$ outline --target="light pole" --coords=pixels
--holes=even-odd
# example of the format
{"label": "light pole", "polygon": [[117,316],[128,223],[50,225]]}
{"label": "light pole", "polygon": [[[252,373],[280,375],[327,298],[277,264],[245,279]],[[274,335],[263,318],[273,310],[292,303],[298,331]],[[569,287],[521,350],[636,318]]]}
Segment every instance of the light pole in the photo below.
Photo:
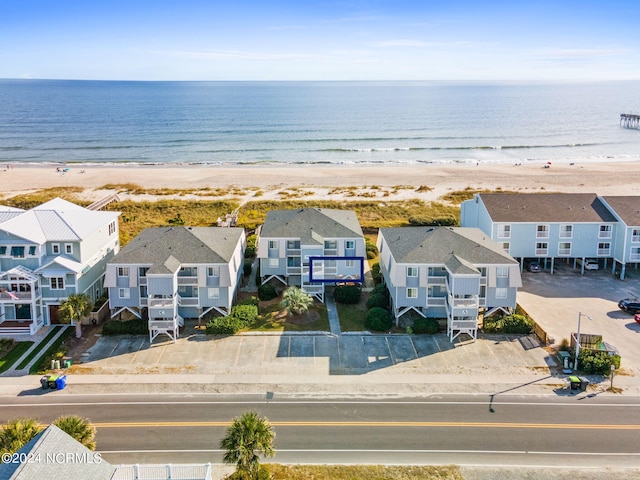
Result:
{"label": "light pole", "polygon": [[574,363],[574,371],[577,371],[578,359],[579,352],[580,348],[580,340],[581,342],[580,333],[581,321],[581,317],[584,316],[590,320],[592,320],[592,318],[586,315],[579,312],[578,321],[578,325],[576,343],[576,347]]}

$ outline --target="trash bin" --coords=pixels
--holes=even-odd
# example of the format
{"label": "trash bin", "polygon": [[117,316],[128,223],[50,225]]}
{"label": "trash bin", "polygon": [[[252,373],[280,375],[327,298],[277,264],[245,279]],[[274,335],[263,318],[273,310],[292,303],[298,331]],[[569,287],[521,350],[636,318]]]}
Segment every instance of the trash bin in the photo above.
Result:
{"label": "trash bin", "polygon": [[63,360],[63,366],[65,369],[70,367],[72,364],[72,359],[68,358]]}
{"label": "trash bin", "polygon": [[41,382],[42,389],[48,389],[49,387],[49,379],[48,375],[45,375],[41,378],[40,382]]}
{"label": "trash bin", "polygon": [[58,377],[56,381],[56,388],[59,390],[61,390],[65,388],[66,384],[66,379],[67,379],[66,375],[62,375]]}
{"label": "trash bin", "polygon": [[57,387],[56,380],[58,379],[58,375],[49,375],[48,378],[48,385],[50,389],[56,389]]}
{"label": "trash bin", "polygon": [[581,389],[581,385],[582,383],[580,378],[576,376],[570,376],[569,378],[570,386],[570,390],[579,390]]}
{"label": "trash bin", "polygon": [[580,390],[582,391],[586,391],[587,388],[590,383],[590,381],[589,380],[584,378],[580,378]]}

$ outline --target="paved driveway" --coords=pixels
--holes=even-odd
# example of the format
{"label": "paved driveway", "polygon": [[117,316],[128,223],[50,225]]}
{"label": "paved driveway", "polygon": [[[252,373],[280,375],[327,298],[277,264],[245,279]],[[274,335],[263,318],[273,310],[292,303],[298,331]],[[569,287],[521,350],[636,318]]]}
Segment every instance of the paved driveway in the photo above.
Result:
{"label": "paved driveway", "polygon": [[[561,265],[552,276],[546,272],[536,273],[524,272],[523,277],[523,287],[518,294],[518,301],[527,312],[559,343],[564,338],[568,339],[571,332],[577,332],[579,311],[583,313],[581,324],[581,333],[601,334],[605,342],[614,345],[619,351],[622,357],[622,366],[626,369],[633,369],[640,375],[640,326],[634,321],[633,316],[619,310],[617,303],[621,298],[638,296],[640,292],[640,273],[632,270],[624,282],[612,276],[609,270],[587,271],[584,275],[566,265]],[[586,316],[592,317],[590,321]]]}
{"label": "paved driveway", "polygon": [[314,335],[296,334],[273,335],[255,334],[221,337],[196,334],[180,338],[175,344],[170,342],[155,342],[151,346],[146,336],[101,337],[79,368],[96,373],[165,373],[172,372],[206,374],[281,375],[312,376],[319,379],[328,375],[361,375],[377,371],[401,374],[510,374],[531,373],[554,363],[543,349],[516,338],[505,336],[486,338],[473,342],[451,344],[445,335],[376,335],[346,334],[339,336],[327,334]]}

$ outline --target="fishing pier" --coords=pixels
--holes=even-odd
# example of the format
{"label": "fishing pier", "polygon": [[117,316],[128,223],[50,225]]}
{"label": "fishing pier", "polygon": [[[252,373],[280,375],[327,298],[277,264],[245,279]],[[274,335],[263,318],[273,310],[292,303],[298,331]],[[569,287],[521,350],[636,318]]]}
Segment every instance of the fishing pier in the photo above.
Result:
{"label": "fishing pier", "polygon": [[625,128],[640,129],[640,115],[636,114],[620,114],[620,125]]}

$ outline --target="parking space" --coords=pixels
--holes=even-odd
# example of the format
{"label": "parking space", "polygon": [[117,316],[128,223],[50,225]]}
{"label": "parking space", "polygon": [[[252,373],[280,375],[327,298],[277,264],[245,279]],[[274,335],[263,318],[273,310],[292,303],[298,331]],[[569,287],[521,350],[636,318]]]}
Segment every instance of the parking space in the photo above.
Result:
{"label": "parking space", "polygon": [[523,272],[523,286],[518,293],[518,302],[554,339],[556,344],[570,337],[570,332],[577,332],[579,312],[581,314],[581,333],[601,334],[605,342],[615,346],[621,354],[623,368],[636,370],[640,374],[640,326],[634,320],[633,316],[620,310],[617,305],[618,301],[623,298],[640,296],[640,276],[637,271],[632,269],[626,279],[622,281],[612,275],[610,270],[586,271],[584,275],[567,265],[561,264],[552,275],[545,271],[539,273]]}

